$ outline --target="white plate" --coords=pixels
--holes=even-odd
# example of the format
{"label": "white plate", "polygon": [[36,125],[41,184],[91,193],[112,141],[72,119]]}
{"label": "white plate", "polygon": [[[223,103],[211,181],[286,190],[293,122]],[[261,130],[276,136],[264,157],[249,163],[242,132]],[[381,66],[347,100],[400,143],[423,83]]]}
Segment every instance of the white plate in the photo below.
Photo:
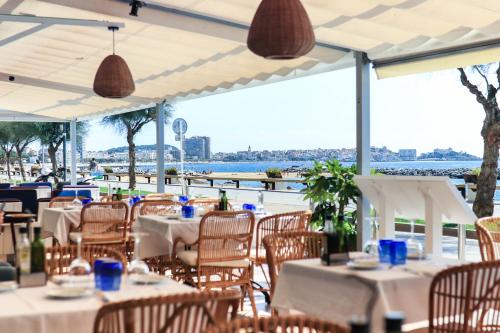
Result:
{"label": "white plate", "polygon": [[5,282],[0,282],[0,292],[4,292],[11,291],[17,289],[17,285],[16,281],[3,281]]}
{"label": "white plate", "polygon": [[80,288],[53,288],[55,289],[50,289],[45,292],[46,296],[50,298],[61,299],[72,299],[90,296],[94,293],[94,289]]}
{"label": "white plate", "polygon": [[77,208],[74,206],[66,206],[68,207],[64,207],[63,210],[73,210]]}
{"label": "white plate", "polygon": [[133,274],[129,276],[129,279],[133,284],[144,285],[160,284],[166,280],[166,277],[156,274],[153,273],[145,275],[137,274]]}
{"label": "white plate", "polygon": [[378,260],[370,259],[360,259],[356,260],[350,261],[347,264],[348,267],[353,269],[364,270],[371,270],[376,269],[378,268],[380,264]]}

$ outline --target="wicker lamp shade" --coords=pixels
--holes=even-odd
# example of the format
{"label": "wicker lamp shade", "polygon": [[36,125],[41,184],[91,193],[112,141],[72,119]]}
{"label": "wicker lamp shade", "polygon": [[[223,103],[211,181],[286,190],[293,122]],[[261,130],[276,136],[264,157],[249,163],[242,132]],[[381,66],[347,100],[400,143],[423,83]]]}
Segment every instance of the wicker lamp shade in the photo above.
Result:
{"label": "wicker lamp shade", "polygon": [[247,42],[248,48],[253,52],[258,55],[268,59],[290,59],[297,58],[306,54],[315,46],[315,37],[313,28],[304,7],[299,0],[262,0],[254,16],[249,32]]}
{"label": "wicker lamp shade", "polygon": [[134,92],[135,86],[132,75],[127,64],[123,58],[117,55],[113,54],[105,58],[100,65],[96,73],[93,86],[94,92],[100,96],[108,98],[123,98],[128,96]]}

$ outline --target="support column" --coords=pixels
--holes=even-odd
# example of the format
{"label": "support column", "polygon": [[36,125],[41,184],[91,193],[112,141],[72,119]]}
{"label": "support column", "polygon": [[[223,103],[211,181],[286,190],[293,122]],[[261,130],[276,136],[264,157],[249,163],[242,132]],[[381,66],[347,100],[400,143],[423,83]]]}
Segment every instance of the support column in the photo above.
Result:
{"label": "support column", "polygon": [[76,127],[77,123],[76,119],[72,119],[70,123],[70,129],[71,151],[71,185],[77,185],[77,160],[76,156],[77,152],[77,132]]}
{"label": "support column", "polygon": [[157,174],[157,193],[165,193],[165,183],[164,178],[165,172],[164,145],[165,119],[165,115],[163,107],[163,103],[156,103],[156,146],[157,168],[156,166]]}
{"label": "support column", "polygon": [[[370,62],[367,57],[366,53],[360,52],[355,52],[356,68],[356,136],[357,164],[357,173],[360,175],[370,175]],[[361,250],[366,241],[370,240],[370,224],[364,220],[370,216],[370,205],[367,198],[358,197],[357,208],[357,219],[358,223],[357,238],[357,244],[358,250]]]}

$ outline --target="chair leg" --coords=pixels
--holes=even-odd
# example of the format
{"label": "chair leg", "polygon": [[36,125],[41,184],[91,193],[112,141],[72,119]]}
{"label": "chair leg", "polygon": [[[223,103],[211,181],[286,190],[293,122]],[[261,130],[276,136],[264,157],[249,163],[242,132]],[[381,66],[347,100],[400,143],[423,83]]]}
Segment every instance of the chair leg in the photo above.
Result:
{"label": "chair leg", "polygon": [[252,309],[255,318],[256,316],[257,318],[257,312],[254,295],[253,289],[250,281],[247,286],[247,289],[249,297],[251,303]]}

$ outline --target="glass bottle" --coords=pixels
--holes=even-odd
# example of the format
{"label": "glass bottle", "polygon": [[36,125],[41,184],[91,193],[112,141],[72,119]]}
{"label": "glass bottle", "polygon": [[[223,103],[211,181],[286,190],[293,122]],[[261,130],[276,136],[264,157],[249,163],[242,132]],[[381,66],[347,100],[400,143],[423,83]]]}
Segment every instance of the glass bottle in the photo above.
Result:
{"label": "glass bottle", "polygon": [[349,324],[351,328],[351,333],[370,333],[370,324],[366,317],[362,316],[353,316],[349,322]]}
{"label": "glass bottle", "polygon": [[45,272],[45,252],[43,239],[41,237],[41,227],[35,227],[34,232],[35,236],[33,241],[31,244],[31,273]]}
{"label": "glass bottle", "polygon": [[334,251],[334,249],[337,237],[333,224],[332,217],[330,214],[327,214],[324,219],[325,220],[323,230],[322,252],[321,255],[321,264],[329,266],[331,263],[331,255]]}
{"label": "glass bottle", "polygon": [[29,274],[31,271],[31,246],[27,234],[27,229],[28,228],[24,227],[20,228],[20,232],[21,238],[17,245],[16,252],[16,264],[21,274]]}
{"label": "glass bottle", "polygon": [[378,248],[379,248],[378,241],[378,222],[377,217],[370,217],[365,219],[365,223],[367,222],[370,224],[371,230],[370,240],[365,243],[363,247],[363,251],[369,255],[371,257],[378,257],[379,253]]}
{"label": "glass bottle", "polygon": [[260,191],[258,192],[258,196],[257,211],[259,213],[263,213],[264,211],[264,195],[262,191]]}
{"label": "glass bottle", "polygon": [[228,201],[225,190],[220,190],[220,194],[219,207],[218,207],[220,211],[227,211]]}

